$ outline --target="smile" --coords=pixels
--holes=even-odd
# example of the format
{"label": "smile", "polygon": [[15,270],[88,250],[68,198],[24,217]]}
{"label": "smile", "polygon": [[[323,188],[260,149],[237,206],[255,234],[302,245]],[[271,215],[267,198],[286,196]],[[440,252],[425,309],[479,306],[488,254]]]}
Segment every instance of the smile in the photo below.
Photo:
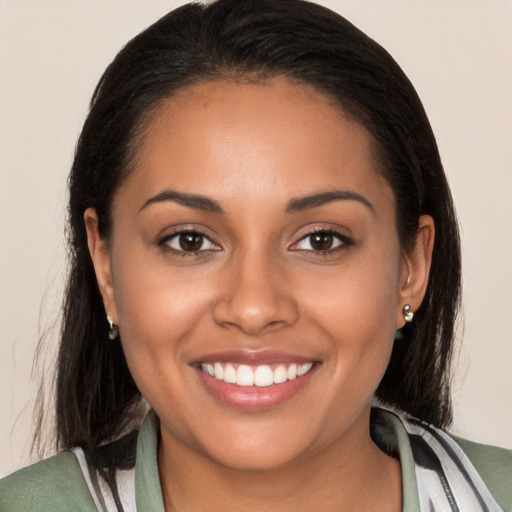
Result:
{"label": "smile", "polygon": [[255,350],[228,350],[202,355],[189,363],[207,392],[219,403],[233,408],[250,412],[256,412],[267,411],[273,408],[284,405],[310,387],[322,365],[322,361],[313,357],[266,349],[254,351]]}
{"label": "smile", "polygon": [[204,373],[220,381],[243,387],[267,387],[276,384],[282,384],[288,381],[294,380],[308,373],[313,367],[314,362],[266,365],[251,366],[244,364],[217,362],[212,363],[202,363],[198,365],[199,369]]}

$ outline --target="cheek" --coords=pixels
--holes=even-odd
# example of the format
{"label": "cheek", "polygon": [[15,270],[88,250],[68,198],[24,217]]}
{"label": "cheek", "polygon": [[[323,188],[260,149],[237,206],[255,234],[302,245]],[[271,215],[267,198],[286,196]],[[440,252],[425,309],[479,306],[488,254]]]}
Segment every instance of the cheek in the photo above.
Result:
{"label": "cheek", "polygon": [[306,311],[310,311],[312,316],[318,317],[331,331],[339,333],[345,343],[350,343],[352,339],[358,339],[365,334],[382,332],[383,337],[387,339],[395,330],[395,320],[399,297],[399,270],[398,259],[382,254],[381,257],[363,258],[356,259],[346,265],[330,270],[328,274],[317,276],[297,276],[297,281],[302,290],[298,292],[302,298]]}
{"label": "cheek", "polygon": [[211,292],[204,284],[204,280],[190,278],[186,271],[172,271],[164,264],[149,264],[149,258],[136,258],[134,254],[129,260],[123,259],[116,261],[114,279],[115,296],[122,342],[129,367],[134,378],[145,397],[144,388],[151,387],[153,382],[160,378],[160,382],[176,379],[176,368],[182,364],[191,348],[192,333],[200,329],[211,302]]}
{"label": "cheek", "polygon": [[330,339],[335,355],[330,370],[338,383],[341,393],[364,396],[370,396],[378,385],[388,364],[394,340],[396,315],[399,299],[399,258],[382,253],[381,257],[363,258],[357,260],[357,264],[342,266],[332,271],[330,276],[314,280],[314,283],[304,277],[298,281],[302,290],[300,294],[304,297],[302,311],[307,320],[325,332]]}
{"label": "cheek", "polygon": [[[140,271],[127,279],[121,275],[119,279],[119,285],[115,285],[120,327],[123,339],[143,345],[148,345],[159,342],[166,345],[171,340],[176,341],[181,337],[180,333],[188,325],[192,309],[190,304],[198,300],[193,292],[181,293],[179,287],[174,286],[174,282],[168,282],[161,275],[159,279],[152,279],[151,272],[145,271]],[[170,323],[169,318],[174,319]]]}

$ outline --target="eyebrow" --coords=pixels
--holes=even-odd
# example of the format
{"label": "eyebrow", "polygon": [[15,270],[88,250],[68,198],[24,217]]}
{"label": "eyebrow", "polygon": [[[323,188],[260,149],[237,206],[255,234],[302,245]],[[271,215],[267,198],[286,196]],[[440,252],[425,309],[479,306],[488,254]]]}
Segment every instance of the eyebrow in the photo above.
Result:
{"label": "eyebrow", "polygon": [[207,197],[200,195],[183,193],[172,190],[166,190],[152,197],[145,202],[139,210],[139,212],[153,204],[169,201],[174,202],[187,207],[203,211],[218,213],[224,213],[224,211],[220,204],[216,201]]}
{"label": "eyebrow", "polygon": [[[335,201],[356,201],[361,203],[373,212],[375,211],[373,206],[366,198],[355,192],[343,190],[334,190],[314,194],[298,198],[291,199],[288,204],[285,211],[289,214],[325,205]],[[191,208],[203,211],[223,214],[225,212],[219,202],[205,196],[200,195],[183,193],[172,190],[166,190],[147,200],[139,210],[139,212],[152,204],[169,201]]]}
{"label": "eyebrow", "polygon": [[332,190],[330,191],[322,192],[290,200],[286,209],[286,213],[293,213],[325,205],[335,201],[357,201],[365,206],[375,214],[375,210],[373,206],[366,198],[355,192],[344,190]]}

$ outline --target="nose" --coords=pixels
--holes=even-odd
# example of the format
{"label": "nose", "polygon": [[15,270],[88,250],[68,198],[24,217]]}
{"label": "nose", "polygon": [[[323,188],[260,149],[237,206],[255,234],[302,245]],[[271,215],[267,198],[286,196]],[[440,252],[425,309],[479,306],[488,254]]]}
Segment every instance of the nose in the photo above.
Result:
{"label": "nose", "polygon": [[213,315],[216,323],[224,327],[236,327],[248,335],[254,336],[263,334],[268,331],[293,325],[297,321],[299,314],[298,304],[293,298],[293,291],[291,285],[286,278],[285,273],[266,259],[254,257],[241,259],[239,263],[231,264],[229,275],[222,276],[223,280],[222,291],[214,306]]}

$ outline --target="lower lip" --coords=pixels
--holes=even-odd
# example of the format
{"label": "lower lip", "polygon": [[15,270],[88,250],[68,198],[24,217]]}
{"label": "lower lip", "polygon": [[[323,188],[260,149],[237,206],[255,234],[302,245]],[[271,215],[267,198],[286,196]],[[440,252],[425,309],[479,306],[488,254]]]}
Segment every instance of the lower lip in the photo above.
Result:
{"label": "lower lip", "polygon": [[283,383],[264,387],[250,386],[239,386],[216,379],[197,368],[194,369],[210,394],[224,403],[231,407],[251,411],[261,411],[270,409],[283,404],[295,397],[307,384],[317,369],[317,363],[307,373],[301,376]]}

